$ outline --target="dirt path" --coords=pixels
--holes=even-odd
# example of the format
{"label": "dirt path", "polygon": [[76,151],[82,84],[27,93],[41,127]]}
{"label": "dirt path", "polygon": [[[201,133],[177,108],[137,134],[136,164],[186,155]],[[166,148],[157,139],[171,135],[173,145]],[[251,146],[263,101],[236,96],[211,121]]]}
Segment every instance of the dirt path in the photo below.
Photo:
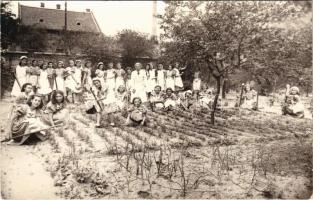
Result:
{"label": "dirt path", "polygon": [[[53,180],[50,176],[48,172],[44,170],[41,159],[36,156],[32,153],[34,146],[19,146],[7,144],[1,144],[1,160],[0,164],[1,170],[1,199],[55,199],[59,198],[56,196],[57,188],[53,184]],[[1,101],[0,104],[1,111],[0,116],[1,128],[5,127],[9,110],[9,103]],[[5,134],[1,131],[1,135]]]}

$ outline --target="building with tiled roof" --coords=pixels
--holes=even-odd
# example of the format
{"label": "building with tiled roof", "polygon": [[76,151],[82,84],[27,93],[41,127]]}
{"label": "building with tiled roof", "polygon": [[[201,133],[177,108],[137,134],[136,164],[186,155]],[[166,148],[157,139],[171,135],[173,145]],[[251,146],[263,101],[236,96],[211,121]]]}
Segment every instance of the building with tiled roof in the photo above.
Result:
{"label": "building with tiled roof", "polygon": [[[35,25],[35,26],[49,30],[63,30],[65,25],[65,11],[60,9],[60,5],[57,5],[57,9],[44,8],[44,4],[42,2],[41,7],[32,7],[19,4],[18,9],[19,19],[21,20],[21,24],[27,26],[31,26]],[[85,12],[67,11],[67,30],[70,31],[87,32],[100,33],[101,30],[92,12],[88,8]]]}

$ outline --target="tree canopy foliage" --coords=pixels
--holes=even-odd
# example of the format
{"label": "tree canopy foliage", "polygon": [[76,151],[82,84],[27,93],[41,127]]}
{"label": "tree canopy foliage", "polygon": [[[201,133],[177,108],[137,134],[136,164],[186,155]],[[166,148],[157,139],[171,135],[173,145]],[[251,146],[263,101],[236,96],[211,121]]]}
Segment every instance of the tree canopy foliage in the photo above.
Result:
{"label": "tree canopy foliage", "polygon": [[229,74],[234,74],[244,71],[256,78],[261,83],[263,79],[268,80],[269,84],[273,85],[273,74],[277,75],[277,81],[283,81],[282,77],[289,75],[295,77],[301,72],[304,67],[310,67],[311,65],[308,55],[312,50],[311,34],[312,30],[309,24],[305,25],[301,30],[294,30],[278,27],[285,20],[294,20],[302,17],[307,13],[303,11],[305,7],[297,5],[292,2],[236,1],[227,2],[219,1],[196,1],[184,2],[173,1],[167,3],[164,15],[160,16],[162,23],[161,27],[164,31],[162,37],[165,44],[163,44],[163,51],[165,56],[173,56],[170,60],[176,59],[186,64],[192,60],[202,70],[208,70],[212,76],[216,79],[217,94],[215,100],[215,104],[219,94],[223,79],[228,78]]}
{"label": "tree canopy foliage", "polygon": [[3,49],[7,48],[9,44],[10,44],[14,41],[15,37],[16,34],[18,30],[17,28],[18,20],[16,19],[16,15],[11,12],[10,3],[8,2],[1,2],[1,45]]}
{"label": "tree canopy foliage", "polygon": [[122,50],[122,60],[124,65],[128,66],[132,66],[134,63],[137,57],[152,57],[154,56],[154,52],[156,41],[153,37],[149,39],[148,35],[142,33],[127,29],[125,29],[118,33],[117,38],[118,42],[121,46]]}

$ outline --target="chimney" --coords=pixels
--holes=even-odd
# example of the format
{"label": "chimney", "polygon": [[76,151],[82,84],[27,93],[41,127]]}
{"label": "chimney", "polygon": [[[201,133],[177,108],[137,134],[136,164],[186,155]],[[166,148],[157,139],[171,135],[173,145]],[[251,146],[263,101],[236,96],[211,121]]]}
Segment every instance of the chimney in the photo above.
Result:
{"label": "chimney", "polygon": [[86,11],[87,12],[91,12],[91,10],[87,8]]}
{"label": "chimney", "polygon": [[56,9],[61,9],[61,5],[60,4],[56,4]]}
{"label": "chimney", "polygon": [[44,8],[45,7],[45,3],[41,2],[40,5],[40,7]]}

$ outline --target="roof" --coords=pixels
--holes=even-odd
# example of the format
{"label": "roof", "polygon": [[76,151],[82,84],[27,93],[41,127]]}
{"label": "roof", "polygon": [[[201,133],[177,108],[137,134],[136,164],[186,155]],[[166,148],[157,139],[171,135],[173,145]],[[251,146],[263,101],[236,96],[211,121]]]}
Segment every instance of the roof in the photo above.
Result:
{"label": "roof", "polygon": [[[34,25],[51,30],[63,30],[64,26],[65,14],[64,10],[44,8],[34,7],[19,5],[19,17],[23,25],[29,26]],[[94,16],[92,12],[85,12],[67,11],[67,30],[72,31],[89,32],[100,33],[101,31]]]}

